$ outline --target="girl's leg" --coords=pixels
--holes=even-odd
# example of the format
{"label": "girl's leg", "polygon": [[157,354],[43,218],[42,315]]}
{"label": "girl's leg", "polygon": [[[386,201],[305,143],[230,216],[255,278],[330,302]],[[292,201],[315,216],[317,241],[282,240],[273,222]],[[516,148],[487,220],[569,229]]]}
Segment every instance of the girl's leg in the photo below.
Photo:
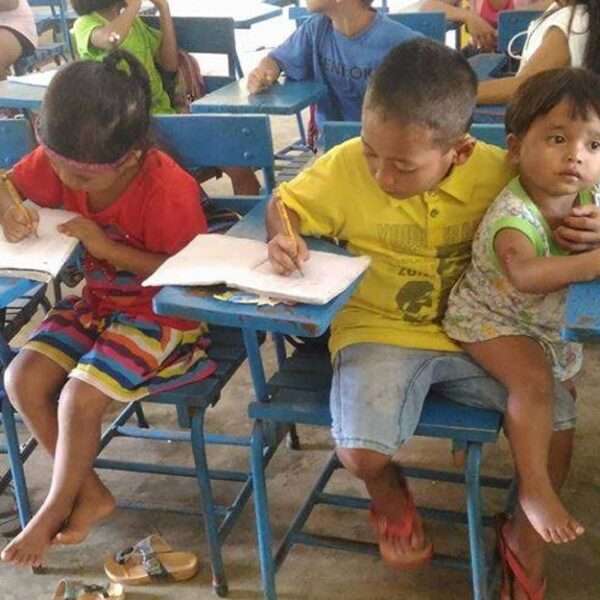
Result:
{"label": "girl's leg", "polygon": [[9,69],[20,57],[22,53],[22,48],[20,43],[16,36],[8,29],[0,27],[0,81],[5,80]]}
{"label": "girl's leg", "polygon": [[81,501],[81,493],[85,499],[86,509],[88,516],[88,527],[101,516],[97,511],[103,511],[104,496],[94,499],[95,490],[91,495],[84,489],[90,478],[93,462],[97,453],[101,429],[102,417],[111,400],[95,388],[81,381],[72,379],[65,384],[60,395],[58,410],[58,437],[56,445],[55,460],[50,491],[41,508],[20,535],[11,542],[3,552],[2,558],[18,564],[39,565],[46,550],[71,514],[75,505],[76,500]]}
{"label": "girl's leg", "polygon": [[523,336],[505,336],[483,342],[464,344],[465,348],[478,363],[508,389],[508,400],[505,418],[505,428],[511,447],[519,480],[519,501],[522,509],[536,531],[547,542],[561,543],[571,541],[584,532],[583,527],[567,512],[553,486],[548,470],[554,397],[554,381],[552,371],[542,348],[534,339]]}

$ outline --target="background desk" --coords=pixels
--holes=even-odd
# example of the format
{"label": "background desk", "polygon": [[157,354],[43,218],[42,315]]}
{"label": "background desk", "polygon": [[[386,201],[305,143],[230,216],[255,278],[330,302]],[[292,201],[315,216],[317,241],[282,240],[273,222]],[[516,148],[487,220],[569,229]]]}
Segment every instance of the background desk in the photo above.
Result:
{"label": "background desk", "polygon": [[9,108],[25,110],[33,110],[38,109],[41,105],[43,97],[46,91],[46,87],[40,86],[26,85],[5,80],[0,82],[0,107],[5,108]]}
{"label": "background desk", "polygon": [[314,81],[287,81],[276,84],[267,90],[257,94],[248,94],[246,79],[241,79],[233,82],[206,95],[193,103],[191,108],[193,113],[221,113],[291,115],[295,114],[319,100],[327,94],[327,89],[325,85]]}
{"label": "background desk", "polygon": [[568,289],[565,317],[565,323],[562,333],[563,338],[570,341],[587,342],[600,342],[600,279],[591,282],[571,284]]}

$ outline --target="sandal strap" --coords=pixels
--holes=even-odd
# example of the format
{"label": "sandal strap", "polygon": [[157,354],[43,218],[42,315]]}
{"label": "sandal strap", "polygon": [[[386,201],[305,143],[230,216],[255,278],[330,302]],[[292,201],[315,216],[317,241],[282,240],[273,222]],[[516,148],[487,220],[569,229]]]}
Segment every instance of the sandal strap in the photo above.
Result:
{"label": "sandal strap", "polygon": [[412,534],[414,526],[414,522],[416,514],[416,507],[412,495],[408,489],[406,489],[406,501],[405,508],[400,519],[394,520],[390,519],[378,512],[373,504],[371,505],[370,512],[377,524],[378,529],[382,535],[388,538],[395,538],[406,539]]}
{"label": "sandal strap", "polygon": [[169,580],[171,576],[160,560],[152,544],[152,536],[145,538],[133,546],[127,548],[119,552],[114,556],[117,563],[123,565],[129,560],[134,557],[139,558],[142,566],[147,574],[153,579],[158,580]]}

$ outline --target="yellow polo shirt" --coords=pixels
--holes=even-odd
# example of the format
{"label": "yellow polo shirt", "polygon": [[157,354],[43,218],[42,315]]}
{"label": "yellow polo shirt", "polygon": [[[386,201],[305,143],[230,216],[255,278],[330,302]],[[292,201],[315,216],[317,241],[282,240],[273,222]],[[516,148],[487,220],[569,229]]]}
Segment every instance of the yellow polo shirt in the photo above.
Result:
{"label": "yellow polo shirt", "polygon": [[390,344],[413,348],[456,351],[460,348],[444,334],[441,324],[450,290],[470,261],[472,238],[486,209],[514,174],[501,149],[479,142],[465,164],[454,168],[435,190],[401,200],[393,197],[381,190],[369,172],[359,137],[333,149],[290,182],[278,187],[282,201],[300,217],[302,234],[335,238],[344,243],[351,254],[371,256],[372,261],[357,290],[333,321],[330,347],[332,354],[349,345],[364,342]]}

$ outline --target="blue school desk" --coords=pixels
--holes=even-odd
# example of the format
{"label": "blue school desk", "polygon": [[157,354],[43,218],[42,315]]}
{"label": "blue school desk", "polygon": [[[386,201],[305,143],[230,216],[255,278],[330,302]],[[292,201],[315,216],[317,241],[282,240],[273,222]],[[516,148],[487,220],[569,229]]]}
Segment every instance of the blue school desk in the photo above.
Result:
{"label": "blue school desk", "polygon": [[46,86],[36,86],[23,84],[5,80],[0,82],[0,108],[9,108],[25,110],[33,110],[38,109],[41,105],[43,97],[46,91]]}
{"label": "blue school desk", "polygon": [[571,284],[568,289],[565,317],[565,323],[562,332],[562,337],[567,340],[581,342],[600,342],[600,279],[590,282]]}
{"label": "blue school desk", "polygon": [[282,83],[278,83],[263,92],[255,94],[250,94],[247,89],[246,79],[241,79],[233,82],[218,89],[195,101],[191,106],[193,113],[257,114],[292,115],[315,103],[327,94],[327,89],[325,85],[315,81],[292,81],[286,80]]}
{"label": "blue school desk", "polygon": [[[276,553],[273,554],[264,458],[273,454],[291,424],[330,427],[329,401],[330,362],[327,353],[287,355],[281,338],[275,338],[278,370],[267,382],[258,344],[258,332],[262,330],[294,336],[316,337],[324,333],[335,315],[347,301],[355,288],[356,284],[323,307],[304,305],[264,307],[228,303],[216,300],[199,288],[165,287],[154,299],[155,312],[242,329],[256,401],[250,403],[248,411],[254,422],[251,439],[251,462],[261,575],[265,600],[277,600],[275,574],[295,544],[326,547],[374,555],[378,554],[377,544],[309,533],[303,528],[314,506],[320,504],[359,509],[368,509],[368,499],[325,493],[324,489],[332,473],[340,466],[333,454],[304,505],[298,512]],[[439,554],[433,558],[439,566],[471,570],[474,600],[488,599],[488,588],[492,573],[484,551],[483,526],[491,526],[494,520],[483,515],[480,493],[483,486],[506,490],[510,482],[497,478],[480,476],[481,445],[496,442],[503,417],[498,412],[462,406],[430,394],[424,408],[416,435],[442,438],[464,443],[468,456],[465,474],[416,468],[404,469],[408,476],[465,485],[467,513],[427,508],[421,510],[426,517],[468,525],[470,550],[468,559]],[[227,234],[264,240],[264,202],[250,212]],[[311,248],[334,249],[331,245],[311,239]],[[292,438],[292,447],[299,442]]]}

